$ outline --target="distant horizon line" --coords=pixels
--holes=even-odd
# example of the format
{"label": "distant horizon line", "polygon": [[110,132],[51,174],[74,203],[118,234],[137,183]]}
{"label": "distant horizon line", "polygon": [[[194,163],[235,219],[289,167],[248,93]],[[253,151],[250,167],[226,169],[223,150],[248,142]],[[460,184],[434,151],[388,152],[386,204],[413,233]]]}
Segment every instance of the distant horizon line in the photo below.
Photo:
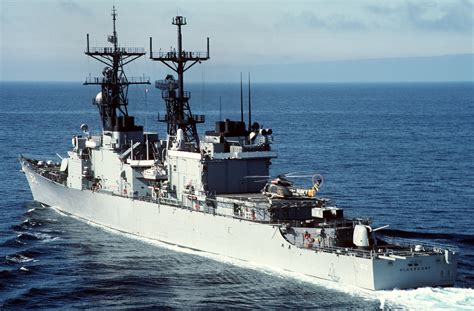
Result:
{"label": "distant horizon line", "polygon": [[[288,83],[292,84],[315,83],[428,83],[436,82],[441,83],[453,82],[457,83],[474,81],[473,69],[474,63],[474,53],[462,53],[431,56],[388,57],[380,58],[352,59],[324,61],[272,64],[211,64],[201,71],[201,76],[198,71],[187,74],[186,83],[238,83],[238,72],[250,72],[254,78],[252,79],[253,83]],[[63,83],[69,82],[82,83],[87,75],[77,68],[67,74],[54,66],[54,71],[49,75],[39,75],[35,73],[31,75],[19,74],[9,74],[7,69],[0,76],[0,81],[11,82],[40,82]],[[149,67],[137,67],[138,71],[148,72],[147,76],[162,76],[155,71],[150,72]],[[42,66],[35,72],[41,72]],[[87,71],[96,70],[89,67]],[[99,67],[96,72],[100,72]]]}
{"label": "distant horizon line", "polygon": [[[398,81],[255,81],[251,84],[394,84],[415,83],[419,84],[434,83],[432,84],[441,83],[474,83],[474,80],[428,80],[424,81],[416,80],[403,80]],[[77,84],[83,84],[83,81],[67,80],[57,81],[59,80],[0,80],[0,83],[54,83]],[[240,84],[240,81],[206,81],[205,84],[211,83],[212,84]],[[190,81],[185,84],[198,84],[202,85],[202,81]],[[154,85],[151,81],[150,86]]]}

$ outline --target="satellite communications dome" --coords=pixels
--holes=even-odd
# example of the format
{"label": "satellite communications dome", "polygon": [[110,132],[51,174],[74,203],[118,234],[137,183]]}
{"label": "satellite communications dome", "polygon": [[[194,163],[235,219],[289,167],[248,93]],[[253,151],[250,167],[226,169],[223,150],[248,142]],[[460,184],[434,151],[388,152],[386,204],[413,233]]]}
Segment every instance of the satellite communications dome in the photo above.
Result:
{"label": "satellite communications dome", "polygon": [[102,92],[100,92],[96,95],[95,100],[95,104],[98,105],[102,105],[103,100],[102,96]]}

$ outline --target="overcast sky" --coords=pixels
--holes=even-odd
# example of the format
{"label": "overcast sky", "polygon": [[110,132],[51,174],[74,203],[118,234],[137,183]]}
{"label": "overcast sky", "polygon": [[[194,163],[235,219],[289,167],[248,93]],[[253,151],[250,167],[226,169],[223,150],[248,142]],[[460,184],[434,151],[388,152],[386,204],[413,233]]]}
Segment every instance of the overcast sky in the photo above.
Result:
{"label": "overcast sky", "polygon": [[[435,56],[473,53],[473,24],[474,0],[425,1],[421,0],[309,1],[148,1],[34,0],[0,0],[1,70],[1,80],[28,80],[79,81],[89,73],[96,75],[100,66],[83,54],[85,47],[85,33],[91,33],[91,46],[107,46],[106,36],[111,33],[111,9],[114,3],[118,11],[119,44],[123,46],[143,46],[148,51],[150,35],[154,40],[154,50],[168,50],[171,46],[176,46],[176,27],[171,25],[171,18],[177,14],[186,16],[188,23],[184,28],[184,46],[186,50],[205,50],[207,35],[211,41],[211,60],[200,68],[193,68],[192,77],[202,76],[207,72],[211,81],[215,70],[217,79],[232,80],[238,76],[238,72],[264,65],[274,68],[279,64],[305,64],[346,60],[354,60]],[[129,67],[133,75],[163,76],[164,66],[143,59]],[[227,73],[228,69],[237,72]]]}

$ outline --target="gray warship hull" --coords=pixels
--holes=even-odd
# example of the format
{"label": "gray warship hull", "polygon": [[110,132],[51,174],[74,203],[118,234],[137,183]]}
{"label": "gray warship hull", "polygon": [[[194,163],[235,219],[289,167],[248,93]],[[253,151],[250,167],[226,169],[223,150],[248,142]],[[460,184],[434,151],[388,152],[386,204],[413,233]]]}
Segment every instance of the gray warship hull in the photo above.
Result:
{"label": "gray warship hull", "polygon": [[23,171],[27,178],[34,200],[49,206],[53,206],[61,211],[78,217],[86,221],[130,234],[209,253],[217,254],[265,266],[303,274],[313,277],[373,290],[413,288],[427,286],[449,286],[454,284],[458,257],[456,252],[440,252],[427,255],[418,254],[413,250],[405,253],[379,254],[374,251],[350,248],[332,247],[309,249],[297,247],[285,238],[280,225],[237,219],[231,216],[217,215],[161,202],[150,202],[112,194],[107,192],[75,189],[53,181],[37,173],[30,163],[20,158]]}

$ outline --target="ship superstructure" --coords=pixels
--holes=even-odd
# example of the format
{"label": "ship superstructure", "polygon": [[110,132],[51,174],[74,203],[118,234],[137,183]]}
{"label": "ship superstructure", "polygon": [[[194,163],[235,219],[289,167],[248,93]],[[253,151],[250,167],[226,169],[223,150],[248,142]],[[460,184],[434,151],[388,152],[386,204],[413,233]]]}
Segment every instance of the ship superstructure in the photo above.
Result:
{"label": "ship superstructure", "polygon": [[157,133],[145,132],[128,113],[127,87],[133,84],[150,84],[149,79],[126,77],[124,65],[146,54],[144,49],[119,47],[116,29],[116,12],[113,8],[113,33],[108,40],[113,47],[91,48],[88,34],[86,54],[106,65],[99,78],[87,78],[85,84],[99,85],[101,89],[93,101],[99,110],[103,128],[101,135],[90,135],[86,124],[81,125],[84,135],[72,137],[73,148],[60,164],[20,157],[22,168],[26,175],[35,200],[86,220],[124,232],[190,248],[226,256],[373,290],[427,286],[448,286],[454,284],[458,254],[455,248],[416,242],[388,240],[375,235],[385,227],[372,229],[370,219],[344,217],[342,209],[337,207],[329,200],[319,196],[318,191],[322,184],[322,176],[314,175],[310,186],[306,188],[297,187],[288,173],[270,178],[270,160],[278,156],[272,147],[272,130],[251,122],[249,108],[249,123],[245,123],[241,105],[241,120],[217,120],[214,129],[199,137],[196,125],[205,121],[204,116],[192,114],[190,104],[191,94],[184,90],[184,73],[195,64],[208,60],[210,56],[208,38],[206,52],[190,52],[183,49],[182,26],[186,25],[186,18],[177,15],[171,22],[178,28],[178,47],[167,52],[153,52],[150,37],[150,59],[164,64],[176,74],[177,78],[170,74],[155,83],[165,103],[166,113],[158,118],[167,124],[167,134],[160,138]]}

